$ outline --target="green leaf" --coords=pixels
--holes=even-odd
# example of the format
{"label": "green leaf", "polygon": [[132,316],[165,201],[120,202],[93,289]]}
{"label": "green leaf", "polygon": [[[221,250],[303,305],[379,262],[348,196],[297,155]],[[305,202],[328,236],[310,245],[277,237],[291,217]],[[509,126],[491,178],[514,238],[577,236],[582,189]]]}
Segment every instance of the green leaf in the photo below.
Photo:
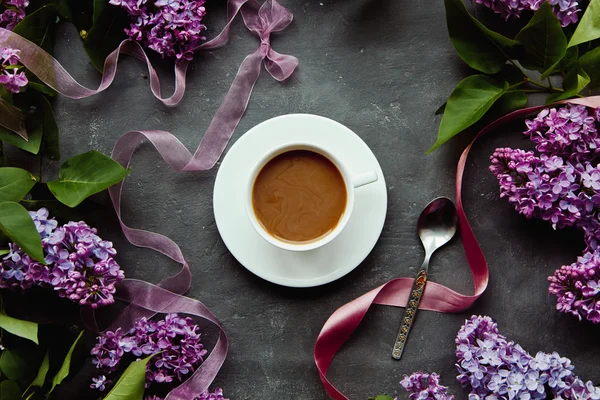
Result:
{"label": "green leaf", "polygon": [[44,115],[43,142],[43,154],[52,160],[60,160],[59,137],[59,130],[54,115],[52,107],[50,103],[45,96],[40,96],[42,104]]}
{"label": "green leaf", "polygon": [[[34,154],[38,154],[41,146],[43,131],[43,120],[41,112],[43,110],[36,110],[33,114],[26,116],[26,125],[28,137],[28,141],[24,139],[15,133],[0,126],[0,140],[13,145],[21,149]],[[28,109],[34,103],[27,103],[19,106],[20,110]],[[31,100],[31,96],[27,96],[27,100]]]}
{"label": "green leaf", "polygon": [[27,171],[19,168],[6,167],[4,168],[0,168],[0,202],[9,201],[13,201],[18,202],[29,192],[36,182],[36,178]]}
{"label": "green leaf", "polygon": [[8,249],[0,249],[0,256],[6,255],[6,254],[10,253],[10,250]]}
{"label": "green leaf", "polygon": [[6,380],[0,383],[0,399],[5,400],[17,400],[21,398],[21,391],[18,385],[15,381],[10,380]]}
{"label": "green leaf", "polygon": [[144,359],[132,362],[123,373],[112,389],[103,400],[142,400],[145,388],[146,370],[146,365],[153,356],[150,356]]}
{"label": "green leaf", "polygon": [[67,160],[61,167],[59,173],[59,180],[48,182],[48,187],[57,199],[64,204],[70,207],[75,207],[88,197],[94,194],[106,189],[122,180],[129,172],[118,163],[110,158],[96,151],[90,151]]}
{"label": "green leaf", "polygon": [[82,330],[71,346],[59,370],[52,380],[52,386],[48,394],[50,394],[55,388],[57,386],[62,383],[65,378],[69,375],[72,355],[75,348],[82,336],[84,332]]}
{"label": "green leaf", "polygon": [[33,322],[22,320],[17,319],[9,316],[3,313],[0,313],[0,327],[10,333],[19,337],[27,339],[32,341],[36,344],[39,344],[38,337],[38,324]]}
{"label": "green leaf", "polygon": [[92,25],[92,4],[93,0],[61,0],[59,8],[59,15],[63,18],[74,24],[78,31],[85,30],[89,30]]}
{"label": "green leaf", "polygon": [[590,79],[590,83],[589,86],[592,90],[600,87],[600,47],[596,47],[596,48],[586,53],[578,59],[579,65],[588,75]]}
{"label": "green leaf", "polygon": [[41,387],[44,385],[49,368],[49,350],[47,350],[45,354],[44,358],[40,366],[36,377],[28,389],[32,387]]}
{"label": "green leaf", "polygon": [[584,14],[579,22],[575,31],[568,44],[568,47],[572,47],[577,45],[583,43],[600,38],[600,0],[591,0]]}
{"label": "green leaf", "polygon": [[93,19],[94,23],[87,35],[84,41],[84,48],[94,66],[101,72],[103,69],[105,59],[112,51],[116,49],[120,42],[127,38],[124,29],[129,26],[129,18],[125,11],[118,7],[107,5],[107,0],[94,0],[94,14]]}
{"label": "green leaf", "polygon": [[33,221],[25,208],[15,202],[7,201],[0,203],[0,230],[5,234],[25,252],[33,258],[40,262],[45,263],[41,243],[41,238],[37,230]]}
{"label": "green leaf", "polygon": [[547,103],[549,103],[573,97],[583,90],[587,86],[590,81],[590,77],[588,75],[583,69],[579,68],[571,71],[566,75],[563,84],[563,92],[559,93],[554,93],[548,96]]}
{"label": "green leaf", "polygon": [[391,397],[386,395],[379,395],[372,400],[395,400]]}
{"label": "green leaf", "polygon": [[40,8],[34,12],[28,15],[14,27],[13,32],[22,36],[41,47],[45,50],[50,52],[52,51],[52,47],[50,39],[50,27],[55,23],[57,12],[57,7],[51,3]]}
{"label": "green leaf", "polygon": [[505,92],[508,86],[507,84],[501,84],[495,80],[485,75],[472,75],[460,82],[449,97],[443,117],[439,128],[437,140],[428,153],[447,141],[454,136],[481,119],[490,108]]}
{"label": "green leaf", "polygon": [[462,0],[444,0],[446,11],[446,20],[450,38],[453,45],[459,56],[472,68],[485,73],[492,74],[501,70],[508,58],[507,53],[517,42],[489,29],[482,24],[468,12]]}
{"label": "green leaf", "polygon": [[31,357],[28,357],[28,353],[21,349],[17,350],[13,349],[5,349],[0,356],[0,369],[6,377],[12,380],[19,380],[27,375],[31,367]]}
{"label": "green leaf", "polygon": [[506,91],[496,102],[491,108],[488,112],[486,116],[486,120],[493,120],[505,115],[513,111],[524,108],[527,104],[528,98],[528,94],[521,90]]}
{"label": "green leaf", "polygon": [[521,61],[522,65],[529,69],[535,69],[543,73],[554,67],[566,54],[567,44],[567,40],[559,21],[553,12],[552,8],[548,2],[544,2],[529,22],[519,33],[516,38],[524,47],[525,53]]}
{"label": "green leaf", "polygon": [[27,88],[35,90],[39,92],[53,97],[57,95],[57,92],[53,89],[41,83],[35,82],[30,79],[27,85]]}

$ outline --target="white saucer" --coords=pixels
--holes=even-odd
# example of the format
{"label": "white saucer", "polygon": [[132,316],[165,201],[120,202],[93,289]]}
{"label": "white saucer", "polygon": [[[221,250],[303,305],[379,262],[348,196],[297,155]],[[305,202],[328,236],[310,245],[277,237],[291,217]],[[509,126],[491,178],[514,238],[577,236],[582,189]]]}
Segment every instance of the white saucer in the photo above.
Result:
{"label": "white saucer", "polygon": [[[306,114],[291,114],[270,119],[252,128],[235,143],[223,159],[217,175],[214,189],[213,202],[216,224],[225,244],[233,255],[243,266],[256,275],[270,282],[289,287],[313,287],[331,282],[347,274],[359,265],[373,249],[382,231],[387,210],[387,194],[385,180],[380,165],[371,150],[356,134],[346,127],[328,118]],[[269,243],[258,234],[252,226],[246,213],[245,204],[247,185],[252,168],[273,148],[288,143],[290,139],[314,144],[333,154],[354,173],[375,170],[379,177],[378,181],[356,189],[354,210],[346,227],[332,242],[315,250],[298,252],[280,249]]]}

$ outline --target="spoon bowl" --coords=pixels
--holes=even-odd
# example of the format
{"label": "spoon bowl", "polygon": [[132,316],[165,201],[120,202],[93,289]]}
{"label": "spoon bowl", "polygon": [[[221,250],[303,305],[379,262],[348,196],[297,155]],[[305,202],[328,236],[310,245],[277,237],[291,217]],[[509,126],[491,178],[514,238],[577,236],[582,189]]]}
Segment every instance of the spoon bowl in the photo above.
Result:
{"label": "spoon bowl", "polygon": [[441,197],[433,200],[426,206],[419,217],[417,224],[417,231],[423,245],[427,254],[431,255],[434,251],[449,242],[456,233],[458,222],[458,218],[455,206],[451,200],[445,197]]}

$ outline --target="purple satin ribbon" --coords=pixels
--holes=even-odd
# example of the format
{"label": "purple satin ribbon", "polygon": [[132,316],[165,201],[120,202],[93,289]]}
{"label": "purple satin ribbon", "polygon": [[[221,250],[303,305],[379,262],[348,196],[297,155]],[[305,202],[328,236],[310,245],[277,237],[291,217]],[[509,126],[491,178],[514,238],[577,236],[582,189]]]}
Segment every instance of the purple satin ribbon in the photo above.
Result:
{"label": "purple satin ribbon", "polygon": [[[270,35],[286,28],[293,19],[292,14],[275,0],[268,0],[262,5],[256,0],[228,0],[228,21],[222,32],[210,41],[199,46],[196,50],[208,50],[216,48],[227,41],[233,19],[240,13],[247,28],[258,35],[260,42],[258,49],[244,59],[228,92],[212,120],[194,155],[173,135],[164,131],[134,131],[126,133],[118,140],[113,149],[112,157],[123,166],[129,167],[134,152],[142,141],[149,140],[166,163],[177,172],[203,171],[211,169],[219,159],[246,109],[254,86],[259,77],[263,60],[266,69],[276,80],[282,81],[290,77],[298,65],[298,59],[292,56],[279,54],[271,48]],[[212,352],[189,379],[168,394],[167,400],[188,400],[207,390],[224,362],[228,347],[226,335],[219,322],[206,306],[196,300],[181,296],[189,290],[191,282],[191,271],[178,245],[166,236],[156,233],[128,227],[122,220],[121,209],[122,181],[108,190],[122,229],[127,239],[134,245],[155,250],[183,265],[181,271],[155,285],[134,279],[126,279],[118,285],[116,297],[130,304],[111,325],[109,331],[120,327],[125,331],[130,329],[136,321],[143,317],[151,317],[157,313],[181,312],[198,316],[214,323],[220,329],[219,338]],[[176,85],[174,93],[170,98],[161,98],[159,78],[139,43],[127,40],[123,42],[106,59],[100,86],[95,90],[82,86],[50,55],[33,43],[8,30],[0,29],[0,46],[7,46],[21,50],[21,62],[43,82],[65,96],[76,99],[88,97],[103,91],[112,83],[116,73],[119,54],[129,54],[147,62],[150,78],[150,86],[154,96],[167,105],[177,105],[185,92],[185,77],[188,61],[179,62],[175,68]],[[93,312],[89,309],[82,309],[82,318],[85,324],[98,331]]]}

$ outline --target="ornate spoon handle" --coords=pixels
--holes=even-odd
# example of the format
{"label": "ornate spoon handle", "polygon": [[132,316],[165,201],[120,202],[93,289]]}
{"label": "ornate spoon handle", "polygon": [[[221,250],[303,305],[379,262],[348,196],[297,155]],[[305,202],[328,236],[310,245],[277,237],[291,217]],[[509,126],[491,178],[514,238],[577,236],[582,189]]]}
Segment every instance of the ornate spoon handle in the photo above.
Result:
{"label": "ornate spoon handle", "polygon": [[410,296],[402,318],[400,328],[393,348],[392,355],[393,358],[399,360],[403,353],[406,341],[416,315],[418,308],[427,280],[427,272],[425,269],[421,269],[418,273],[413,284]]}

